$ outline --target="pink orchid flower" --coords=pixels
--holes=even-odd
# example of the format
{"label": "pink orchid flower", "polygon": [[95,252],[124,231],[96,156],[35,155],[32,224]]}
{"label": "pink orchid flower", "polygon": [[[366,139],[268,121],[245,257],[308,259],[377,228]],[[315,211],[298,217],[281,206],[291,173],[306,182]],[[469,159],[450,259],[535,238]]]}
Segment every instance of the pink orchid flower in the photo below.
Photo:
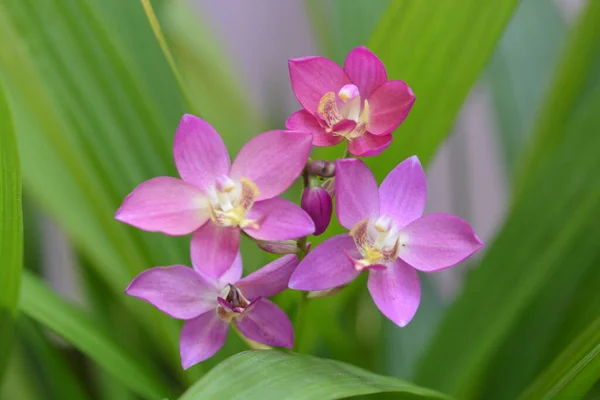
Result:
{"label": "pink orchid flower", "polygon": [[341,224],[350,230],[349,234],[335,236],[325,241],[306,256],[290,278],[289,287],[293,289],[317,291],[345,285],[354,279],[364,270],[369,270],[368,288],[376,305],[385,316],[401,327],[405,326],[413,317],[419,305],[421,288],[417,271],[432,272],[450,267],[462,261],[484,246],[468,223],[458,217],[447,214],[433,214],[422,216],[426,201],[426,178],[418,158],[414,156],[399,164],[385,179],[379,188],[372,173],[362,161],[354,159],[337,160],[335,184],[337,216]]}
{"label": "pink orchid flower", "polygon": [[382,152],[392,141],[392,132],[404,121],[415,100],[413,92],[403,81],[395,80],[388,81],[386,69],[381,60],[366,47],[357,47],[348,54],[343,69],[332,61],[322,57],[306,57],[289,60],[289,69],[292,88],[298,100],[304,109],[292,114],[286,122],[287,129],[313,133],[313,146],[333,146],[347,139],[350,153],[357,156],[373,156]]}
{"label": "pink orchid flower", "polygon": [[274,241],[294,239],[311,234],[315,228],[310,216],[298,206],[289,201],[276,196],[286,190],[300,174],[306,163],[311,149],[311,134],[299,132],[269,131],[255,137],[244,145],[232,165],[226,148],[220,136],[208,123],[197,117],[185,114],[178,126],[174,143],[174,157],[176,166],[182,179],[170,177],[157,177],[142,183],[129,194],[116,214],[116,219],[147,231],[160,232],[170,235],[185,235],[193,232],[192,245],[205,259],[205,264],[211,271],[203,271],[213,277],[220,276],[232,263],[239,249],[240,230],[244,230],[249,236],[259,240]]}
{"label": "pink orchid flower", "polygon": [[126,290],[126,294],[142,299],[174,318],[185,320],[180,337],[180,350],[182,365],[184,369],[211,357],[224,345],[230,323],[235,323],[240,332],[249,339],[266,345],[289,348],[293,346],[293,327],[287,315],[276,304],[265,298],[273,296],[286,289],[289,278],[298,263],[297,255],[286,255],[241,279],[242,271],[241,258],[238,254],[233,263],[221,276],[214,278],[205,275],[206,259],[192,248],[192,262],[194,269],[181,265],[152,268],[141,273],[133,280]]}

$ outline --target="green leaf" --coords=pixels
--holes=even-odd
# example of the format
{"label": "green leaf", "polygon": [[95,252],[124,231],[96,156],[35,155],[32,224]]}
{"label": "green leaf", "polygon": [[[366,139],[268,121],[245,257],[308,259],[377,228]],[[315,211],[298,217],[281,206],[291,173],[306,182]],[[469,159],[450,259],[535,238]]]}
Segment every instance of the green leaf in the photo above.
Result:
{"label": "green leaf", "polygon": [[[515,398],[562,348],[553,344],[553,337],[571,328],[565,323],[583,298],[591,305],[599,303],[597,263],[600,253],[596,239],[600,233],[600,228],[596,216],[600,214],[600,183],[595,177],[600,164],[597,154],[600,138],[596,133],[600,127],[600,85],[590,80],[593,69],[581,66],[589,75],[565,81],[561,72],[553,83],[568,93],[583,90],[572,88],[588,81],[587,93],[578,100],[578,107],[573,107],[568,95],[563,106],[570,109],[560,124],[550,126],[545,118],[556,119],[545,110],[535,132],[537,136],[529,152],[537,155],[530,167],[528,177],[515,197],[505,224],[480,265],[469,274],[464,291],[450,310],[421,364],[417,378],[418,382],[448,392],[461,398]],[[588,52],[597,46],[589,34],[592,28],[600,31],[600,3],[592,2],[583,14],[583,26],[576,27],[566,54],[571,54],[573,48]],[[589,321],[598,315],[591,308],[584,314]],[[545,137],[561,146],[549,146],[541,137]],[[547,106],[557,107],[552,99]]]}
{"label": "green leaf", "polygon": [[600,378],[600,318],[597,318],[579,337],[574,340],[532,384],[521,396],[522,400],[530,399],[575,398],[582,398]]}
{"label": "green leaf", "polygon": [[407,119],[394,134],[394,142],[383,156],[369,161],[378,170],[388,172],[403,158],[416,154],[425,165],[430,161],[438,146],[446,137],[467,94],[483,70],[518,2],[514,0],[480,0],[436,2],[435,6],[426,1],[403,0],[390,2],[368,45],[385,63],[389,78],[404,80],[413,90],[417,99]]}
{"label": "green leaf", "polygon": [[3,86],[0,80],[0,380],[9,356],[13,340],[18,302],[23,246],[23,233],[20,168],[16,141],[13,128],[11,113]]}
{"label": "green leaf", "polygon": [[238,354],[222,362],[186,392],[179,400],[196,400],[214,398],[230,399],[265,400],[336,399],[353,396],[386,392],[394,392],[398,398],[447,399],[445,395],[397,379],[378,375],[345,363],[303,355],[286,353],[270,351],[249,351]]}
{"label": "green leaf", "polygon": [[23,283],[20,309],[27,315],[58,334],[89,357],[126,386],[139,395],[148,399],[159,399],[164,397],[168,392],[159,377],[147,366],[137,362],[128,355],[101,330],[90,317],[57,296],[34,276],[26,271],[23,276]]}
{"label": "green leaf", "polygon": [[485,74],[486,81],[490,86],[498,130],[499,142],[502,146],[507,172],[514,173],[516,162],[529,138],[529,133],[533,127],[536,115],[540,108],[566,33],[566,24],[555,3],[544,0],[524,0],[520,4],[504,34]]}

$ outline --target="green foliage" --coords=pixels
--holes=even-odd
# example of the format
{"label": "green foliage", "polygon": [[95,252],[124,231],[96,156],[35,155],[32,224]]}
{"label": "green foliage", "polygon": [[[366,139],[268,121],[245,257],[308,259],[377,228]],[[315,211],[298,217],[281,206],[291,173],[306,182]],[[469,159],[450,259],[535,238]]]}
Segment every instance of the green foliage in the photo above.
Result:
{"label": "green foliage", "polygon": [[21,180],[17,146],[13,129],[11,113],[5,93],[0,81],[0,382],[13,343],[19,292],[23,245],[23,231],[21,193]]}
{"label": "green foliage", "polygon": [[213,369],[182,396],[179,400],[196,400],[213,398],[281,400],[336,399],[352,396],[393,391],[398,399],[448,399],[444,395],[400,380],[375,374],[345,363],[305,355],[289,354],[277,351],[251,351],[238,354],[224,361]]}
{"label": "green foliage", "polygon": [[[510,213],[501,232],[489,248],[483,261],[469,276],[463,292],[449,312],[420,368],[417,381],[463,398],[514,398],[561,349],[552,343],[568,331],[577,319],[589,322],[597,317],[597,310],[588,309],[596,303],[598,283],[597,261],[600,256],[595,238],[600,234],[597,217],[600,213],[600,183],[594,176],[600,165],[597,155],[600,139],[594,132],[600,124],[600,85],[588,89],[588,96],[578,100],[579,106],[569,114],[564,114],[565,122],[550,125],[546,119],[556,120],[556,115],[547,110],[557,107],[556,99],[551,96],[542,114],[528,158],[535,161],[528,165],[530,173],[513,201]],[[589,52],[594,45],[589,34],[594,28],[598,32],[599,3],[592,3],[571,38],[567,54],[582,46]],[[591,78],[587,76],[566,80],[561,66],[553,87],[560,87],[567,93],[577,92],[584,88],[574,88]],[[562,107],[568,108],[573,99],[567,96]],[[576,303],[583,312],[575,311]],[[561,145],[548,147],[551,142]]]}
{"label": "green foliage", "polygon": [[36,278],[27,272],[23,276],[23,293],[20,308],[28,316],[54,331],[96,362],[134,392],[145,398],[152,399],[159,399],[164,397],[168,392],[158,375],[154,374],[149,366],[136,362],[104,333],[91,318],[61,299]]}

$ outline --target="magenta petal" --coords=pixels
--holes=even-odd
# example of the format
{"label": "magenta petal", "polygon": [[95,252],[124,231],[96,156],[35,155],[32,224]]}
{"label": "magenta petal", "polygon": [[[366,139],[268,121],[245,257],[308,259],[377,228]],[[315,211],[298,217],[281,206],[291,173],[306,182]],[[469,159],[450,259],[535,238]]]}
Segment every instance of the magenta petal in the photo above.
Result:
{"label": "magenta petal", "polygon": [[236,284],[240,279],[242,275],[243,267],[242,260],[240,251],[238,253],[230,267],[226,269],[224,273],[216,280],[217,287],[222,288],[229,284]]}
{"label": "magenta petal", "polygon": [[347,56],[344,65],[344,70],[350,79],[358,88],[362,99],[367,98],[381,85],[387,82],[387,75],[385,67],[381,60],[377,56],[364,46],[353,49]]}
{"label": "magenta petal", "polygon": [[401,260],[397,259],[386,267],[380,270],[371,269],[369,272],[368,288],[375,303],[381,312],[388,318],[396,324],[402,327],[406,326],[414,316],[418,308],[421,294],[421,290],[419,278],[416,270]]}
{"label": "magenta petal", "polygon": [[220,136],[207,122],[193,115],[185,114],[182,118],[177,130],[174,143],[174,156],[176,167],[182,179],[202,189],[213,185],[218,178],[228,175],[230,167],[230,158],[226,148]]}
{"label": "magenta petal", "polygon": [[295,239],[312,234],[315,229],[314,223],[309,215],[297,205],[289,201],[279,197],[275,197],[267,200],[260,201],[254,204],[247,217],[257,222],[258,230],[250,227],[244,228],[245,233],[258,240],[277,241]]}
{"label": "magenta petal", "polygon": [[287,315],[274,303],[264,298],[260,298],[251,304],[244,312],[241,319],[237,320],[236,324],[243,335],[252,340],[266,345],[279,347],[292,348],[294,339],[293,326]]}
{"label": "magenta petal", "polygon": [[411,89],[402,81],[389,81],[379,87],[368,99],[370,111],[370,116],[368,128],[369,132],[375,135],[385,135],[391,132],[399,126],[406,118],[415,100],[415,97]]}
{"label": "magenta petal", "polygon": [[240,235],[240,230],[236,227],[221,227],[209,222],[195,232],[192,238],[191,245],[191,257],[193,268],[209,279],[217,280],[231,267],[239,251]]}
{"label": "magenta petal", "polygon": [[235,179],[246,178],[256,184],[260,192],[256,200],[262,200],[271,198],[283,192],[298,178],[308,159],[312,145],[312,137],[311,133],[275,130],[260,134],[249,141],[243,146],[235,160],[231,169],[231,177]]}
{"label": "magenta petal", "polygon": [[211,283],[206,281],[194,269],[181,265],[164,267],[156,267],[140,273],[130,284],[124,292],[128,295],[139,298],[153,305],[163,312],[175,318],[182,319],[191,319],[216,307],[217,290]]}
{"label": "magenta petal", "polygon": [[332,211],[332,199],[326,190],[319,186],[317,187],[307,188],[303,191],[301,199],[301,207],[309,214],[313,221],[315,226],[315,230],[314,235],[317,236],[321,235],[328,227],[331,219]]}
{"label": "magenta petal", "polygon": [[224,344],[226,339],[228,328],[228,324],[219,318],[215,310],[212,310],[184,323],[180,337],[180,352],[183,369],[186,369],[213,356]]}
{"label": "magenta petal", "polygon": [[411,222],[421,217],[425,208],[427,190],[425,173],[417,156],[412,156],[402,162],[391,171],[384,180],[379,188],[380,206],[380,213],[383,215],[388,215],[392,217],[398,228],[402,228]]}
{"label": "magenta petal", "polygon": [[160,232],[170,235],[185,235],[192,232],[205,223],[209,218],[207,201],[203,193],[197,188],[179,179],[168,177],[157,177],[144,182],[137,186],[125,199],[122,205],[116,213],[115,218],[120,221],[144,230],[154,232]]}
{"label": "magenta petal", "polygon": [[343,136],[334,135],[334,134],[326,132],[324,128],[320,124],[316,117],[304,109],[296,112],[291,115],[286,122],[286,129],[293,131],[307,132],[313,135],[312,145],[317,146],[330,146],[335,145],[344,140]]}
{"label": "magenta petal", "polygon": [[309,112],[313,114],[317,111],[318,105],[321,99],[326,93],[331,92],[337,93],[344,85],[351,83],[342,68],[332,61],[322,57],[305,57],[303,58],[291,59],[288,63],[292,88],[296,97],[302,106]]}
{"label": "magenta petal", "polygon": [[350,141],[348,145],[350,153],[356,156],[368,157],[378,155],[390,145],[393,139],[392,134],[380,136],[374,135],[366,131],[366,133],[359,137]]}
{"label": "magenta petal", "polygon": [[282,257],[270,263],[240,280],[236,285],[245,297],[251,301],[259,297],[270,297],[279,293],[287,288],[289,280],[299,261],[296,255],[289,254]]}
{"label": "magenta petal", "polygon": [[289,287],[293,289],[302,290],[324,290],[344,285],[355,279],[361,273],[354,268],[350,258],[359,259],[360,255],[352,238],[347,234],[342,234],[328,239],[311,251],[308,254],[300,263],[292,275],[289,282]]}
{"label": "magenta petal", "polygon": [[401,245],[399,257],[415,268],[425,272],[431,272],[450,267],[462,261],[480,249],[483,245],[469,224],[459,217],[448,214],[430,214],[416,220],[401,230],[400,241]]}
{"label": "magenta petal", "polygon": [[351,229],[359,222],[367,218],[379,216],[379,197],[377,183],[370,169],[365,165],[363,161],[355,159],[344,159],[336,161],[336,177],[335,182],[336,204],[336,210],[337,216],[341,224],[347,229]]}

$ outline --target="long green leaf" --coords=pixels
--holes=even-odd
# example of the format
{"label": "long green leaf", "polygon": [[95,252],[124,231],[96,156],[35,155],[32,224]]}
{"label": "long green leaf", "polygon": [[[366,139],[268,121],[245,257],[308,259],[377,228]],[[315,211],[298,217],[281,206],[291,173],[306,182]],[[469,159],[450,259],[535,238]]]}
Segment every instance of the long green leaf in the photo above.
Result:
{"label": "long green leaf", "polygon": [[394,392],[398,398],[447,399],[445,395],[394,378],[377,375],[345,363],[303,355],[285,353],[277,351],[251,351],[238,354],[226,360],[213,369],[182,396],[179,400],[222,399],[272,400],[337,399],[352,396],[386,392]]}
{"label": "long green leaf", "polygon": [[164,397],[167,392],[159,377],[151,372],[149,368],[143,364],[137,362],[123,352],[121,348],[99,329],[92,319],[57,296],[33,275],[26,272],[23,276],[23,284],[20,308],[27,315],[55,332],[92,359],[137,394],[147,399],[159,399]]}
{"label": "long green leaf", "polygon": [[575,398],[582,398],[600,378],[600,316],[569,346],[551,364],[520,397],[523,400],[530,399]]}
{"label": "long green leaf", "polygon": [[[510,214],[504,227],[479,267],[470,274],[464,292],[450,311],[420,368],[417,381],[464,398],[514,398],[544,366],[544,359],[555,357],[557,349],[552,344],[553,333],[567,329],[562,321],[569,313],[569,306],[586,280],[595,270],[600,253],[595,239],[600,233],[600,182],[593,177],[600,166],[596,150],[600,145],[600,138],[595,133],[600,127],[600,115],[596,112],[600,104],[600,85],[587,87],[588,95],[579,101],[579,108],[570,107],[570,98],[565,98],[565,106],[572,110],[566,121],[538,132],[561,141],[561,147],[546,147],[546,143],[536,140],[530,152],[540,152],[525,184],[516,197]],[[589,41],[589,35],[575,34],[572,45],[581,49],[583,39],[590,49],[596,43]],[[581,295],[593,303],[598,301],[597,286],[587,285],[587,291]],[[584,17],[584,24],[598,28],[598,20],[588,18],[589,14],[599,16],[594,9]],[[578,85],[590,76],[571,81]],[[590,7],[600,9],[599,4],[591,2]],[[576,32],[591,28],[578,27]],[[556,84],[565,82],[560,77]],[[574,89],[566,86],[567,93]],[[541,153],[539,146],[546,149]]]}
{"label": "long green leaf", "polygon": [[377,168],[388,172],[401,160],[416,153],[425,164],[429,162],[439,145],[447,135],[464,100],[485,66],[518,2],[514,0],[454,0],[437,2],[433,5],[426,1],[399,0],[391,2],[369,43],[370,47],[383,61],[386,65],[390,79],[402,79],[413,89],[417,100],[408,118],[395,133],[394,142],[382,157],[377,157],[371,164]]}
{"label": "long green leaf", "polygon": [[0,380],[9,356],[14,334],[19,292],[23,245],[22,208],[21,199],[21,182],[19,161],[11,114],[4,89],[0,82]]}

